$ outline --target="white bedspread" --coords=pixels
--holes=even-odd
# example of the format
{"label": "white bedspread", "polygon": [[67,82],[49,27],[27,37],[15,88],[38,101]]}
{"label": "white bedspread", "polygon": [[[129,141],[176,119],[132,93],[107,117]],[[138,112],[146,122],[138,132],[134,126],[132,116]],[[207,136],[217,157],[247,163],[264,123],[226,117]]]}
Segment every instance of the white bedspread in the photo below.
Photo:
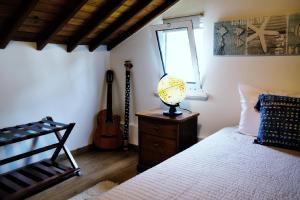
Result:
{"label": "white bedspread", "polygon": [[234,128],[224,128],[211,136],[149,170],[144,172],[109,191],[100,196],[98,199],[121,200],[149,200],[194,199],[213,200],[217,199],[232,200],[261,199],[300,200],[300,152],[264,146],[253,143],[253,137],[248,136],[237,133]]}

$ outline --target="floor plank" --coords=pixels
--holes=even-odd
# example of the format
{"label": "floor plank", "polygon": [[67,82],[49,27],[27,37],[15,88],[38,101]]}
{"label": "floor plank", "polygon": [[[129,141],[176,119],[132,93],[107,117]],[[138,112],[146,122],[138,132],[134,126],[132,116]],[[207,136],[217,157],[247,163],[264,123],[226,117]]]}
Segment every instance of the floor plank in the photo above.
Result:
{"label": "floor plank", "polygon": [[78,177],[74,177],[59,184],[35,195],[27,199],[30,200],[64,200],[69,198],[93,186],[99,182],[103,180],[110,180],[119,183],[121,183],[136,175],[137,173],[136,168],[138,160],[138,155],[136,151],[132,150],[127,152],[119,151],[100,151],[94,150],[90,152],[85,152],[79,155],[74,156],[76,161],[77,161],[80,168],[81,168],[82,176]]}

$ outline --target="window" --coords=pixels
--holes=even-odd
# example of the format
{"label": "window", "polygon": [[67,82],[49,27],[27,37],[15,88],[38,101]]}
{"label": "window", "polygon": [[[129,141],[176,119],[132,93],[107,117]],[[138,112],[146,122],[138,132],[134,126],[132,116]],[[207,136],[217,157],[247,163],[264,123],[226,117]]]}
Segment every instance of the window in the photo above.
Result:
{"label": "window", "polygon": [[[157,25],[153,26],[153,31],[155,39],[155,45],[159,55],[162,67],[163,74],[167,74],[175,76],[181,78],[186,82],[187,86],[187,94],[193,96],[201,90],[200,77],[198,59],[200,51],[197,49],[196,40],[198,44],[202,42],[202,31],[200,28],[200,16],[192,16],[194,17],[189,17],[170,19],[164,20],[164,24]],[[198,21],[194,20],[198,18]]]}

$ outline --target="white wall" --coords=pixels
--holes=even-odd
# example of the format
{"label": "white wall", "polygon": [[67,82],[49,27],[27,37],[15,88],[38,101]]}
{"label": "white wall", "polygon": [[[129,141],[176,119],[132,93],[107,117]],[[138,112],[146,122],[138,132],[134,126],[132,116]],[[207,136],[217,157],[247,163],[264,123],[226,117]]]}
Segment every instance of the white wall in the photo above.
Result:
{"label": "white wall", "polygon": [[[35,45],[31,43],[19,42],[11,42],[6,49],[0,50],[0,128],[39,120],[46,116],[52,116],[56,121],[68,123],[75,121],[76,125],[67,142],[70,149],[76,149],[87,145],[91,143],[91,136],[94,125],[94,117],[99,110],[103,100],[103,91],[104,81],[105,67],[109,54],[105,49],[99,49],[92,53],[88,51],[85,47],[79,47],[72,53],[67,53],[62,46],[54,45],[49,45],[42,51],[35,50]],[[0,149],[0,157],[4,157],[11,154],[28,149],[33,144],[27,143],[22,146],[17,145]],[[42,139],[42,143],[46,144],[49,140]]]}
{"label": "white wall", "polygon": [[[193,100],[186,100],[182,105],[196,112],[200,112],[199,122],[202,126],[199,137],[203,138],[213,133],[217,130],[223,127],[237,125],[239,120],[240,109],[237,88],[238,82],[247,83],[260,87],[300,93],[300,56],[274,56],[268,57],[264,56],[232,57],[213,56],[213,27],[215,22],[223,20],[238,19],[242,17],[259,16],[295,13],[300,10],[300,0],[227,0],[223,1],[219,0],[182,0],[164,13],[164,17],[177,17],[198,14],[204,12],[205,36],[205,43],[202,44],[205,51],[202,74],[204,77],[204,90],[210,95],[209,100],[205,102]],[[138,32],[111,51],[111,60],[113,68],[116,72],[119,85],[124,85],[124,74],[123,61],[129,59],[133,61],[134,67],[132,70],[133,76],[133,88],[132,116],[133,116],[135,112],[147,110],[161,106],[159,99],[153,96],[153,92],[156,88],[160,74],[160,70],[154,52],[149,25]],[[115,107],[124,110],[122,101],[115,101]],[[120,88],[121,100],[123,100],[124,90],[123,86]],[[136,123],[136,117],[131,117],[132,123]],[[136,142],[136,135],[130,140]],[[159,19],[151,23],[153,24],[158,23]]]}

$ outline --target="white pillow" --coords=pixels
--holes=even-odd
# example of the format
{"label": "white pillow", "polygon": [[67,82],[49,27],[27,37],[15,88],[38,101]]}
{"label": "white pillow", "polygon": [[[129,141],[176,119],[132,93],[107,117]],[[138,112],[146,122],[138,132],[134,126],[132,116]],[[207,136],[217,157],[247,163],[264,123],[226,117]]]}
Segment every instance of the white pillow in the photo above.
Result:
{"label": "white pillow", "polygon": [[285,92],[279,91],[269,91],[265,89],[256,88],[252,86],[243,84],[239,84],[239,89],[241,108],[241,113],[238,131],[241,133],[252,136],[257,136],[259,128],[260,122],[260,116],[259,114],[254,108],[258,100],[259,95],[262,94],[270,94],[283,96],[300,97],[300,94],[289,94]]}
{"label": "white pillow", "polygon": [[259,94],[266,92],[261,89],[255,88],[251,86],[247,85],[239,84],[239,89],[241,108],[241,112],[239,126],[239,132],[244,134],[253,136],[257,136],[258,131],[259,127],[259,113],[255,111],[254,107],[257,103]]}

